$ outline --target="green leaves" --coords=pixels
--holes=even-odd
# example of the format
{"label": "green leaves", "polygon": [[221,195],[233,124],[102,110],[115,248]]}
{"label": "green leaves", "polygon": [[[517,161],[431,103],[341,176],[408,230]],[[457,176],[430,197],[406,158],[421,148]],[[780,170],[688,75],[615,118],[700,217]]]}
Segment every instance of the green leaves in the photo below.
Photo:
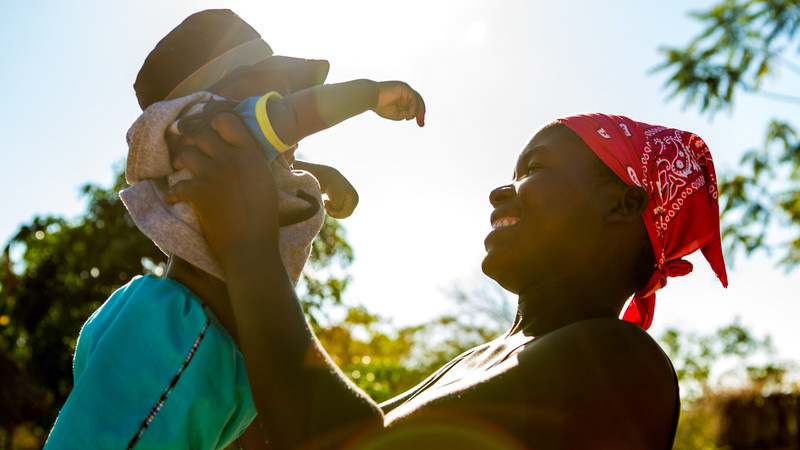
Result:
{"label": "green leaves", "polygon": [[[800,96],[766,91],[764,86],[769,79],[781,72],[789,71],[800,76],[800,66],[792,60],[798,47],[798,29],[800,25],[800,4],[795,0],[723,0],[709,10],[692,14],[705,28],[683,48],[661,48],[665,62],[654,69],[670,73],[666,86],[671,98],[683,96],[686,106],[697,106],[701,111],[712,115],[719,111],[732,109],[737,92],[755,93],[786,102],[800,103]],[[719,188],[722,198],[722,234],[729,261],[739,249],[748,255],[757,250],[779,248],[782,254],[779,264],[788,269],[800,265],[800,143],[794,127],[788,121],[773,119],[767,128],[763,147],[744,152],[738,171],[724,174],[720,177]],[[773,234],[777,227],[789,229],[797,237],[785,242],[776,242],[768,236]]]}
{"label": "green leaves", "polygon": [[760,249],[771,249],[767,237],[771,224],[775,224],[775,216],[780,217],[778,224],[797,231],[799,238],[780,243],[782,255],[779,264],[788,269],[800,265],[800,176],[800,140],[797,132],[788,122],[773,120],[767,127],[763,148],[748,150],[741,159],[739,172],[724,174],[718,184],[723,195],[722,212],[723,220],[722,235],[731,256],[738,248],[749,254]]}
{"label": "green leaves", "polygon": [[658,71],[666,71],[670,73],[666,86],[671,93],[671,97],[684,96],[686,106],[698,105],[701,111],[711,113],[732,108],[736,91],[740,89],[749,92],[755,92],[760,89],[764,80],[782,66],[793,68],[793,64],[784,60],[781,55],[789,48],[795,38],[800,20],[800,6],[793,0],[725,0],[709,10],[692,14],[694,18],[703,23],[705,29],[684,48],[665,47],[659,50],[665,55],[665,62],[654,69]]}
{"label": "green leaves", "polygon": [[758,398],[792,387],[788,375],[797,369],[786,363],[774,360],[771,340],[768,336],[760,339],[737,321],[720,328],[714,333],[702,335],[669,329],[661,336],[660,341],[675,367],[680,386],[682,400],[680,421],[676,435],[674,449],[717,449],[725,421],[729,419],[731,400],[738,401]]}
{"label": "green leaves", "polygon": [[120,173],[111,189],[104,189],[94,185],[83,186],[82,191],[87,200],[87,210],[83,216],[73,220],[49,216],[36,217],[28,224],[21,226],[17,234],[7,245],[1,262],[4,267],[0,274],[0,315],[7,318],[5,325],[0,325],[0,343],[41,389],[51,406],[39,420],[40,426],[49,427],[72,386],[72,356],[80,327],[94,310],[118,287],[135,275],[148,271],[142,267],[147,260],[151,269],[158,269],[165,259],[162,253],[136,229],[115,193],[125,185],[124,178]]}
{"label": "green leaves", "polygon": [[[687,406],[719,390],[737,388],[747,384],[766,380],[765,374],[769,373],[774,375],[769,381],[778,383],[789,369],[788,365],[770,360],[774,351],[769,337],[759,339],[753,336],[752,332],[737,321],[720,328],[712,334],[700,335],[669,329],[660,337],[660,341],[673,362],[681,388],[682,396]],[[766,359],[766,363],[754,364],[758,360]]]}
{"label": "green leaves", "polygon": [[459,316],[445,315],[426,323],[398,328],[382,317],[372,314],[362,307],[348,307],[343,319],[315,331],[320,341],[339,367],[362,389],[377,401],[381,402],[401,393],[417,384],[425,377],[464,351],[497,337],[513,316],[506,308],[506,299],[488,289],[468,291],[457,289],[453,291],[454,301],[458,306]]}

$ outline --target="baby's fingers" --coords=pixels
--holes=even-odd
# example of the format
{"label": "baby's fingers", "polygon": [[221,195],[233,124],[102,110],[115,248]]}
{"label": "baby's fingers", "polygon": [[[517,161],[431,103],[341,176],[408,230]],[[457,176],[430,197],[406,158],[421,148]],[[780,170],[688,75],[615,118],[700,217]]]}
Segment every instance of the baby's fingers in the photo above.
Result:
{"label": "baby's fingers", "polygon": [[416,105],[415,115],[418,126],[424,127],[426,109],[424,101],[420,94],[415,91]]}
{"label": "baby's fingers", "polygon": [[323,204],[328,215],[337,219],[343,219],[349,217],[355,209],[358,203],[358,195],[347,195],[342,199],[339,198],[327,200]]}
{"label": "baby's fingers", "polygon": [[327,199],[325,202],[325,209],[327,214],[332,217],[338,219],[344,219],[348,217],[353,213],[353,209],[341,209],[331,206],[331,202]]}

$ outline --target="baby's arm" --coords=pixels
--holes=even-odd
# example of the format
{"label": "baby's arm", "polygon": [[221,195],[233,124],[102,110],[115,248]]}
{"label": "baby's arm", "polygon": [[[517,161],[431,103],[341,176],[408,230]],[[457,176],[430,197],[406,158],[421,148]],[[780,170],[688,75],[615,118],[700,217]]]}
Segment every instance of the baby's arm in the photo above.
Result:
{"label": "baby's arm", "polygon": [[253,97],[242,102],[236,110],[243,116],[249,116],[258,123],[264,136],[279,152],[291,148],[301,139],[322,130],[326,129],[367,110],[372,110],[382,117],[394,120],[409,120],[415,117],[419,126],[424,126],[425,106],[421,96],[406,84],[398,81],[376,82],[369,80],[355,80],[349,82],[312,87],[282,98],[277,93],[271,92],[260,98]]}
{"label": "baby's arm", "polygon": [[301,161],[295,161],[293,167],[297,169],[308,171],[316,177],[320,184],[321,191],[326,194],[328,198],[324,203],[325,208],[327,213],[334,218],[341,219],[349,217],[357,206],[359,198],[356,190],[348,180],[336,169],[329,166]]}
{"label": "baby's arm", "polygon": [[[236,110],[260,142],[271,159],[276,153],[291,149],[302,138],[328,128],[367,110],[373,110],[382,117],[395,120],[416,118],[418,126],[424,126],[425,105],[420,95],[406,84],[398,81],[376,82],[369,80],[356,80],[344,83],[316,86],[282,98],[273,91],[260,98],[249,98],[237,106]],[[330,199],[324,203],[328,214],[336,218],[347,218],[358,204],[358,194],[348,180],[332,167],[295,161],[295,167],[311,172],[319,180],[322,190]]]}

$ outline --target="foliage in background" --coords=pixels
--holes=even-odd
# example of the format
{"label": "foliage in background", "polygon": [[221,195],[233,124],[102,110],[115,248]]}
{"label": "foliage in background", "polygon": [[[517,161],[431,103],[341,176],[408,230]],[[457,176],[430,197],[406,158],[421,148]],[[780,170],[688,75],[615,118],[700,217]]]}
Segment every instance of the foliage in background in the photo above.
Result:
{"label": "foliage in background", "polygon": [[321,230],[313,242],[309,258],[297,287],[301,304],[312,327],[317,328],[328,319],[331,308],[342,306],[342,296],[347,286],[349,279],[344,270],[353,262],[353,252],[346,238],[344,229],[336,219],[326,215]]}
{"label": "foliage in background", "polygon": [[116,193],[125,181],[120,175],[113,188],[106,190],[89,184],[82,190],[88,201],[88,208],[83,216],[74,221],[52,216],[36,217],[28,225],[23,225],[5,248],[0,275],[0,343],[29,376],[45,391],[50,408],[37,419],[42,426],[50,426],[72,386],[72,358],[79,329],[91,313],[117,288],[135,275],[160,267],[165,257],[151,242],[135,229],[130,216],[125,213]]}
{"label": "foliage in background", "polygon": [[736,321],[712,334],[702,335],[669,329],[660,337],[660,342],[672,361],[679,381],[682,402],[680,419],[674,449],[679,450],[685,449],[697,450],[718,448],[725,407],[733,398],[764,396],[777,392],[797,392],[797,386],[789,376],[796,373],[796,368],[784,362],[776,361],[770,338],[758,339],[745,327]]}
{"label": "foliage in background", "polygon": [[[799,92],[777,93],[769,90],[768,85],[781,71],[796,76],[800,75],[800,65],[797,58],[800,21],[800,4],[795,0],[724,0],[708,10],[692,14],[705,28],[683,48],[662,48],[666,61],[656,69],[668,71],[671,75],[667,83],[673,97],[684,97],[686,106],[698,106],[701,112],[711,115],[719,111],[732,109],[737,92],[754,93],[780,101],[800,104]],[[742,158],[740,171],[722,175],[719,188],[724,200],[722,207],[724,240],[732,255],[739,248],[749,254],[758,249],[768,250],[779,246],[782,252],[779,264],[788,269],[800,265],[800,141],[796,127],[787,119],[773,118],[767,128],[763,146],[747,151]],[[792,234],[788,241],[775,244],[767,240],[767,231],[771,224],[784,226]]]}
{"label": "foliage in background", "polygon": [[451,312],[429,322],[412,326],[396,327],[385,319],[371,313],[360,307],[350,307],[344,319],[316,331],[317,336],[336,363],[352,380],[375,400],[381,402],[410,389],[447,362],[467,350],[498,337],[511,324],[514,314],[507,299],[500,288],[487,284],[481,287],[468,289],[461,285],[456,285],[450,292],[453,302]]}

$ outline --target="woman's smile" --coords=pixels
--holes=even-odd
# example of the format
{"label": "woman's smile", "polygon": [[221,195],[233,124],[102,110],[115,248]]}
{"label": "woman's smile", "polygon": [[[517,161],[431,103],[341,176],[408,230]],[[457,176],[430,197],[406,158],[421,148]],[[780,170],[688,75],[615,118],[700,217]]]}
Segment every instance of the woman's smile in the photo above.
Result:
{"label": "woman's smile", "polygon": [[495,211],[490,219],[492,229],[490,231],[487,235],[484,241],[484,246],[486,251],[489,252],[494,249],[502,242],[508,241],[513,234],[509,235],[508,233],[515,229],[520,222],[520,217],[512,215],[508,212],[501,212]]}
{"label": "woman's smile", "polygon": [[493,230],[506,227],[511,226],[519,222],[519,218],[515,217],[502,217],[492,221],[491,225]]}

